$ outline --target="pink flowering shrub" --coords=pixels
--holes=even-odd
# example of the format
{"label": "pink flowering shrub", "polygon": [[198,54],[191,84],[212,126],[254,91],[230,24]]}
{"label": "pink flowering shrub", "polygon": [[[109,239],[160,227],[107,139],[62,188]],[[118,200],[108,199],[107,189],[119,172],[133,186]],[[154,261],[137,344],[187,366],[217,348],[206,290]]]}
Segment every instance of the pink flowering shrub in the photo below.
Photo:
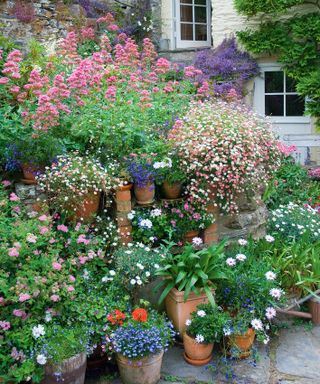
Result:
{"label": "pink flowering shrub", "polygon": [[[43,372],[42,360],[35,352],[38,339],[53,326],[59,324],[63,327],[72,325],[85,327],[96,341],[104,331],[102,321],[111,309],[114,301],[118,307],[120,299],[113,299],[112,293],[107,293],[111,286],[112,277],[108,283],[101,281],[101,276],[110,276],[108,265],[110,258],[108,252],[110,239],[97,228],[92,228],[83,224],[69,225],[58,223],[50,215],[33,212],[25,213],[22,207],[18,215],[14,209],[20,201],[11,201],[0,185],[0,266],[0,343],[1,347],[0,376],[5,381],[17,380],[17,382],[26,381],[28,377],[32,377],[33,382],[39,382]],[[49,360],[48,352],[43,348],[41,353]],[[85,306],[86,299],[93,294],[91,302]],[[117,243],[115,237],[112,242]]]}
{"label": "pink flowering shrub", "polygon": [[213,197],[223,211],[228,212],[237,211],[237,197],[239,193],[259,187],[267,183],[271,173],[276,170],[279,164],[280,153],[277,146],[277,141],[268,124],[243,105],[226,103],[222,101],[193,103],[189,113],[184,119],[177,120],[174,127],[170,133],[169,138],[182,158],[183,168],[190,181],[188,188],[191,201],[202,203],[206,203]]}

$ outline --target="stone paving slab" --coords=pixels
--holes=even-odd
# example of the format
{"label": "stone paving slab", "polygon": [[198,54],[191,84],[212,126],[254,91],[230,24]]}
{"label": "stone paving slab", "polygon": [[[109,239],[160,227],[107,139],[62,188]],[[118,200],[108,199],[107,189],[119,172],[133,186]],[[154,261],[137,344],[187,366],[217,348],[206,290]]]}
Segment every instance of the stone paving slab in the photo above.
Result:
{"label": "stone paving slab", "polygon": [[[295,376],[299,376],[296,380],[300,379],[309,380],[311,384],[313,379],[318,383],[320,383],[320,327],[315,327],[310,331],[295,327],[291,329],[281,331],[279,341],[279,345],[276,352],[276,368],[279,373]],[[305,382],[309,384],[308,381]]]}

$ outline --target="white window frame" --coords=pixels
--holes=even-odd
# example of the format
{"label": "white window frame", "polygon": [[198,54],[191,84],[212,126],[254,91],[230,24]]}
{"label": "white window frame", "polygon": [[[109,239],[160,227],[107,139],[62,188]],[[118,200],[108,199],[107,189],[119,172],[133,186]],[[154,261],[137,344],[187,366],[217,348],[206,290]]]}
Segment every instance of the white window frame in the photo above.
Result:
{"label": "white window frame", "polygon": [[[255,83],[254,98],[254,104],[256,109],[258,113],[265,116],[265,95],[268,95],[268,93],[265,93],[265,80],[264,73],[269,72],[284,71],[280,64],[275,63],[273,64],[260,64],[259,66],[261,70],[260,75],[256,79]],[[289,123],[287,124],[294,123],[310,123],[310,116],[268,116],[269,119],[274,123],[284,124]],[[286,94],[290,95],[291,94],[297,94],[294,92],[285,92],[284,88],[284,92],[276,93],[271,93],[275,95],[280,94]],[[286,106],[284,104],[284,111]]]}
{"label": "white window frame", "polygon": [[[175,19],[176,21],[175,26],[176,48],[180,49],[187,48],[193,48],[210,47],[211,45],[211,0],[206,0],[207,4],[206,3],[207,21],[207,41],[183,40],[181,38],[181,27],[180,4],[180,0],[173,0],[175,5]],[[199,24],[194,22],[188,24],[193,24],[193,31],[195,36],[195,24]],[[195,4],[194,5],[194,0],[192,1],[193,9],[194,14],[194,6],[200,6]],[[184,5],[189,5],[188,3]]]}

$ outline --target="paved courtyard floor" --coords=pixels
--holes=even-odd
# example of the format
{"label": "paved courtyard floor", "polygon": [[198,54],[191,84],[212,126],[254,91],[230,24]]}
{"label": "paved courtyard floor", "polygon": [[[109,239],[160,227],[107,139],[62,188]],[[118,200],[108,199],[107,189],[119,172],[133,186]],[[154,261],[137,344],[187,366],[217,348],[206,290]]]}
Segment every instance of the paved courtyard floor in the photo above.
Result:
{"label": "paved courtyard floor", "polygon": [[[173,347],[165,355],[162,370],[162,377],[159,384],[209,384],[227,383],[250,384],[320,384],[320,327],[296,326],[289,329],[282,329],[278,337],[274,337],[272,342],[267,346],[260,346],[257,351],[258,361],[252,359],[230,362],[226,365],[217,351],[211,364],[204,367],[195,367],[186,363],[182,357],[183,347],[177,346]],[[107,375],[102,376],[86,380],[86,384],[120,384],[121,380],[117,377],[113,378]],[[227,378],[228,374],[234,378]]]}

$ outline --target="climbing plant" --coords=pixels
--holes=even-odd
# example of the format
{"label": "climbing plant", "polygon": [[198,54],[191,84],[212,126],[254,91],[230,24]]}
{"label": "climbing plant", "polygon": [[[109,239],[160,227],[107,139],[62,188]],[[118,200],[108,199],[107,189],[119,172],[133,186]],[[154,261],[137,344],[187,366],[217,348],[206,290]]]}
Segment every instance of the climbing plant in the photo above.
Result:
{"label": "climbing plant", "polygon": [[[264,54],[277,55],[279,64],[281,63],[288,76],[292,78],[296,81],[296,91],[307,100],[305,112],[315,117],[319,128],[320,128],[320,0],[313,0],[307,1],[299,0],[234,0],[235,7],[239,13],[250,18],[254,16],[260,16],[260,25],[256,28],[248,28],[237,33],[238,38],[247,50],[255,54]],[[297,12],[297,5],[301,6],[306,5],[305,12],[301,13]]]}

